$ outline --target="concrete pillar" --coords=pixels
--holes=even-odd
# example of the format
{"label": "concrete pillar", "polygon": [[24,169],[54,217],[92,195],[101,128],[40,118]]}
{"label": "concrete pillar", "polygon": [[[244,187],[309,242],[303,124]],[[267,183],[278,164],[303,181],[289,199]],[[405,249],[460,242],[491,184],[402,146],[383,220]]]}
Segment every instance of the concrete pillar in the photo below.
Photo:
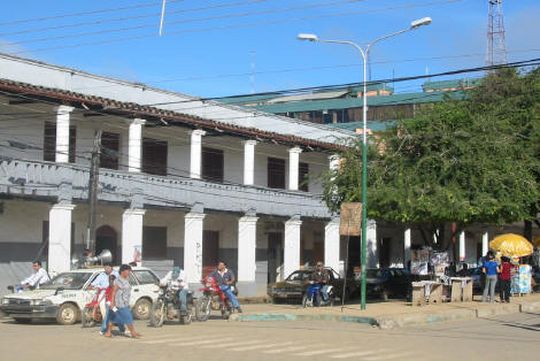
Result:
{"label": "concrete pillar", "polygon": [[326,266],[333,268],[336,272],[340,272],[340,245],[339,222],[340,222],[339,218],[334,218],[325,225],[324,255],[324,262]]}
{"label": "concrete pillar", "polygon": [[485,231],[482,235],[482,256],[485,256],[489,250],[489,235],[488,231]]}
{"label": "concrete pillar", "polygon": [[59,163],[67,163],[69,162],[70,128],[70,114],[74,109],[73,107],[61,105],[56,108],[57,113],[56,120],[56,148],[55,161]]}
{"label": "concrete pillar", "polygon": [[48,258],[48,270],[51,275],[70,270],[71,262],[71,244],[72,212],[76,205],[69,203],[59,203],[54,205],[53,205],[49,211],[49,235]]}
{"label": "concrete pillar", "polygon": [[140,172],[142,168],[142,131],[143,127],[146,122],[144,119],[136,118],[129,123],[128,146],[128,172]]}
{"label": "concrete pillar", "polygon": [[202,153],[202,138],[207,132],[198,129],[191,132],[190,155],[190,177],[192,178],[201,179]]}
{"label": "concrete pillar", "polygon": [[404,246],[403,253],[404,267],[407,268],[410,260],[411,260],[411,230],[412,229],[408,228],[404,230]]}
{"label": "concrete pillar", "polygon": [[185,220],[184,235],[184,269],[186,273],[187,282],[192,285],[198,285],[202,279],[203,255],[202,253],[203,249],[203,221],[205,217],[205,214],[201,212],[195,212],[193,211],[185,215],[184,222]]}
{"label": "concrete pillar", "polygon": [[132,208],[124,210],[122,217],[122,263],[126,264],[132,262],[136,262],[139,266],[142,262],[143,230],[143,217],[145,213],[145,209],[130,209]]}
{"label": "concrete pillar", "polygon": [[289,185],[288,190],[299,190],[299,160],[302,149],[298,147],[293,148],[289,149],[289,170],[288,175]]}
{"label": "concrete pillar", "polygon": [[256,241],[257,229],[256,225],[259,218],[252,215],[245,215],[239,219],[238,224],[238,272],[237,276],[238,282],[238,287],[241,294],[247,296],[254,296],[256,293],[256,284],[255,280],[256,272]]}
{"label": "concrete pillar", "polygon": [[377,225],[375,220],[371,219],[367,221],[367,264],[369,268],[379,268],[379,259],[377,237]]}
{"label": "concrete pillar", "polygon": [[284,237],[284,258],[283,277],[285,278],[298,269],[300,265],[300,234],[302,221],[301,221],[299,216],[294,216],[285,222]]}
{"label": "concrete pillar", "polygon": [[255,151],[255,145],[258,143],[254,140],[248,140],[243,143],[244,145],[244,166],[243,185],[254,185],[254,173]]}
{"label": "concrete pillar", "polygon": [[459,259],[460,261],[464,261],[466,257],[466,248],[465,235],[465,231],[461,231],[459,234]]}

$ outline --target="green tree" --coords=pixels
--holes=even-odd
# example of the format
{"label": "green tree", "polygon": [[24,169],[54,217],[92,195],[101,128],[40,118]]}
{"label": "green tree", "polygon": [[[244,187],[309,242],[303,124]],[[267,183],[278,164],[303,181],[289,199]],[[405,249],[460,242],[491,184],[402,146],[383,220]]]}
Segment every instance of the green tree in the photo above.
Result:
{"label": "green tree", "polygon": [[[456,222],[462,226],[474,223],[503,224],[517,221],[534,219],[539,209],[540,103],[540,71],[533,71],[523,76],[512,70],[504,70],[488,75],[479,87],[467,93],[464,100],[447,99],[442,102],[425,107],[416,118],[399,122],[396,127],[385,134],[381,134],[377,144],[372,144],[369,155],[368,214],[370,218],[424,227],[429,230],[440,228],[444,223]],[[324,198],[331,210],[337,211],[342,201],[360,201],[360,143],[352,145],[341,154],[343,161],[341,168],[326,175]]]}

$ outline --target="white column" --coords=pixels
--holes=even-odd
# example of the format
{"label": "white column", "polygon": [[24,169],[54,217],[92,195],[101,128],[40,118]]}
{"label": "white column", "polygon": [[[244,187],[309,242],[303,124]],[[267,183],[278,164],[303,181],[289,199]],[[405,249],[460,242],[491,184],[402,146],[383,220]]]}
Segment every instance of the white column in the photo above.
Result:
{"label": "white column", "polygon": [[324,255],[324,262],[326,266],[333,268],[336,272],[340,272],[340,245],[339,222],[339,218],[335,218],[325,225]]}
{"label": "white column", "polygon": [[143,230],[143,217],[145,213],[145,209],[126,209],[122,216],[122,263],[126,264],[132,262],[136,262],[139,266],[142,262]]}
{"label": "white column", "polygon": [[68,203],[60,203],[53,205],[49,211],[49,235],[48,258],[48,267],[49,273],[54,274],[71,270],[70,269],[71,261],[71,237],[72,211],[75,207],[75,205]]}
{"label": "white column", "polygon": [[140,172],[142,168],[141,160],[142,158],[142,129],[147,120],[136,118],[131,121],[129,125],[128,144],[128,172]]}
{"label": "white column", "polygon": [[244,185],[254,185],[254,173],[255,151],[255,145],[258,143],[254,140],[248,140],[244,142],[244,172],[243,181]]}
{"label": "white column", "polygon": [[485,256],[489,250],[489,235],[487,231],[485,231],[482,235],[482,255],[480,256]]}
{"label": "white column", "polygon": [[184,269],[186,273],[186,279],[189,284],[199,284],[202,278],[203,257],[202,253],[203,247],[203,221],[205,217],[204,213],[192,212],[185,215],[184,238]]}
{"label": "white column", "polygon": [[367,263],[370,268],[379,268],[379,260],[377,238],[377,225],[375,220],[371,219],[367,221],[367,246],[368,244],[367,251],[368,261]]}
{"label": "white column", "polygon": [[190,177],[199,179],[201,178],[202,146],[202,138],[206,133],[205,131],[196,129],[191,132],[190,155]]}
{"label": "white column", "polygon": [[238,222],[238,282],[247,282],[254,283],[255,281],[256,267],[256,236],[257,230],[256,226],[258,217],[246,215],[240,218]]}
{"label": "white column", "polygon": [[289,185],[288,190],[299,190],[299,159],[302,149],[298,147],[293,148],[289,149],[289,170],[288,175]]}
{"label": "white column", "polygon": [[293,217],[285,222],[284,239],[284,258],[283,277],[285,278],[298,269],[300,265],[300,236],[301,226],[302,222],[299,217]]}
{"label": "white column", "polygon": [[411,230],[412,229],[408,228],[404,230],[404,246],[403,253],[404,267],[407,268],[410,260],[411,260]]}
{"label": "white column", "polygon": [[466,248],[465,235],[465,231],[461,231],[459,234],[459,259],[460,261],[464,261],[466,257]]}
{"label": "white column", "polygon": [[73,107],[61,105],[57,107],[56,126],[56,148],[55,161],[59,163],[69,163],[69,147],[70,139],[69,135],[70,131],[70,114],[74,109]]}

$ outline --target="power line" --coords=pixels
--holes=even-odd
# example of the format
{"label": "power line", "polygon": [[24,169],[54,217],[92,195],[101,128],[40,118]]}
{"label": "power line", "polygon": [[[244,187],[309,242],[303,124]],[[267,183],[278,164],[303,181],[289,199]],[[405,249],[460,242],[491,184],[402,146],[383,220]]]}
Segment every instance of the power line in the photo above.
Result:
{"label": "power line", "polygon": [[[42,17],[37,17],[22,19],[15,20],[6,22],[1,22],[0,26],[8,25],[12,25],[24,23],[32,23],[55,19],[63,19],[67,17],[74,17],[92,15],[111,12],[115,12],[134,9],[153,7],[157,7],[155,2],[148,2],[135,5],[112,8],[107,8],[89,11],[68,13]],[[181,2],[185,0],[169,0],[169,2],[174,3]]]}
{"label": "power line", "polygon": [[[413,3],[401,6],[389,7],[365,11],[350,11],[342,13],[335,13],[306,16],[292,17],[277,20],[273,19],[269,20],[260,20],[256,22],[240,24],[219,26],[214,27],[187,29],[175,31],[168,31],[166,35],[182,35],[195,33],[208,32],[219,30],[226,30],[275,25],[296,21],[301,21],[321,18],[347,16],[388,11],[389,10],[396,10],[423,7],[460,2],[465,0],[441,0],[428,3]],[[156,36],[152,34],[142,34],[131,36],[123,37],[112,39],[104,39],[97,41],[91,41],[74,44],[54,46],[34,49],[30,49],[31,53],[74,48],[79,48],[85,46],[104,45],[133,40],[139,40]],[[27,53],[28,51],[21,51],[13,52],[14,55]]]}
{"label": "power line", "polygon": [[[296,6],[285,8],[269,9],[257,11],[252,11],[229,14],[223,14],[200,18],[195,18],[172,21],[171,20],[167,21],[167,26],[175,24],[182,24],[235,18],[239,18],[262,15],[281,13],[299,10],[303,10],[315,8],[328,7],[355,3],[364,0],[341,0],[337,1],[327,2],[300,6]],[[11,45],[18,45],[41,42],[83,37],[91,35],[97,35],[122,32],[152,28],[155,27],[155,24],[142,24],[138,25],[119,28],[107,29],[96,31],[86,32],[64,35],[31,39],[19,41],[10,42]]]}

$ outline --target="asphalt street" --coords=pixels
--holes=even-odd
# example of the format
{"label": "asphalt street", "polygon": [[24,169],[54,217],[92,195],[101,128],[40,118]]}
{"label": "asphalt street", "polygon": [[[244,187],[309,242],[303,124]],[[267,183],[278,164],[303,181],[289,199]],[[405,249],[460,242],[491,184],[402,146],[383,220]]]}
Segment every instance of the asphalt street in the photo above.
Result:
{"label": "asphalt street", "polygon": [[191,360],[258,360],[308,360],[312,359],[370,361],[403,360],[504,360],[517,359],[528,360],[537,359],[540,354],[540,315],[523,313],[496,318],[438,324],[426,327],[389,330],[384,331],[367,325],[331,322],[250,322],[244,323],[216,320],[184,326],[176,324],[167,324],[160,328],[151,328],[141,321],[135,324],[144,337],[140,339],[131,339],[121,336],[108,339],[99,335],[97,328],[83,329],[79,326],[62,326],[44,323],[27,325],[16,324],[6,319],[0,321],[0,360],[93,360],[108,356],[112,359],[139,360],[176,360],[184,358]]}

